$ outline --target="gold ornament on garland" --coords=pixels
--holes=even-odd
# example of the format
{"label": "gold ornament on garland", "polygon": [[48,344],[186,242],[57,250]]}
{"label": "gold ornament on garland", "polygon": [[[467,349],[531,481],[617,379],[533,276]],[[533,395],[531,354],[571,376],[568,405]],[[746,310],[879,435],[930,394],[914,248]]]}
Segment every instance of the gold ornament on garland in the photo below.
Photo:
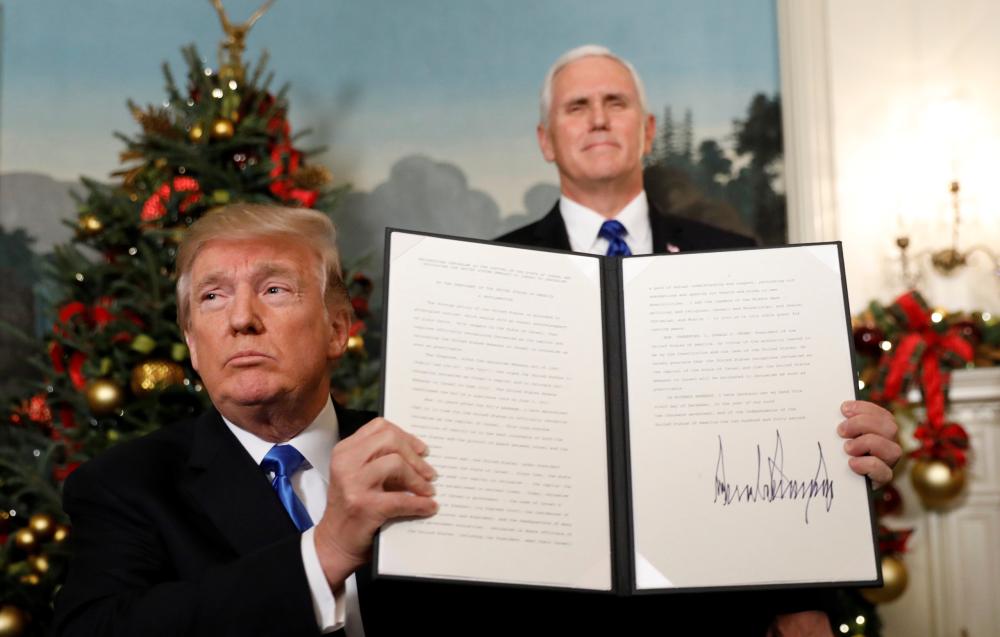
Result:
{"label": "gold ornament on garland", "polygon": [[17,607],[12,605],[5,605],[0,608],[0,637],[18,637],[24,635],[30,622],[29,617],[24,611]]}
{"label": "gold ornament on garland", "polygon": [[54,520],[51,515],[44,513],[33,514],[29,519],[28,527],[37,538],[46,539],[54,532],[55,524]]}
{"label": "gold ornament on garland", "polygon": [[190,141],[194,142],[198,142],[202,140],[204,135],[204,129],[200,123],[195,123],[190,129],[188,134]]}
{"label": "gold ornament on garland", "polygon": [[228,119],[222,118],[218,118],[213,121],[211,128],[211,137],[214,139],[226,140],[232,138],[235,132],[233,123]]}
{"label": "gold ornament on garland", "polygon": [[910,470],[911,483],[926,507],[932,509],[941,509],[946,508],[952,504],[962,491],[965,483],[965,472],[963,468],[953,466],[943,460],[922,458],[914,461]]}
{"label": "gold ornament on garland", "polygon": [[85,391],[88,406],[93,414],[99,416],[106,416],[114,413],[119,410],[124,402],[124,393],[122,388],[111,380],[105,379],[95,379],[88,384]]}
{"label": "gold ornament on garland", "polygon": [[359,334],[349,336],[347,343],[347,350],[354,354],[358,354],[364,351],[364,347],[365,345],[363,336]]}
{"label": "gold ornament on garland", "polygon": [[67,525],[61,524],[57,524],[54,529],[52,538],[54,542],[58,543],[62,543],[69,537],[70,529]]}
{"label": "gold ornament on garland", "polygon": [[27,560],[29,565],[33,572],[39,575],[44,575],[49,570],[50,566],[48,559],[45,555],[33,555]]}
{"label": "gold ornament on garland", "polygon": [[22,583],[31,586],[36,586],[40,583],[41,579],[38,574],[34,573],[29,573],[21,576],[18,580]]}
{"label": "gold ornament on garland", "polygon": [[884,555],[881,561],[882,566],[883,588],[870,588],[862,589],[862,595],[869,601],[876,604],[888,603],[897,599],[905,592],[908,581],[908,572],[905,564],[900,557],[892,555]]}
{"label": "gold ornament on garland", "polygon": [[140,364],[132,369],[130,387],[136,396],[145,397],[156,391],[160,391],[183,382],[184,378],[184,371],[181,366],[169,360],[153,359]]}
{"label": "gold ornament on garland", "polygon": [[37,539],[30,529],[25,527],[17,530],[14,535],[14,543],[16,547],[26,552],[30,552],[36,549],[38,545]]}
{"label": "gold ornament on garland", "polygon": [[95,236],[103,230],[103,224],[97,216],[91,213],[83,213],[78,220],[78,226],[80,234],[84,236]]}

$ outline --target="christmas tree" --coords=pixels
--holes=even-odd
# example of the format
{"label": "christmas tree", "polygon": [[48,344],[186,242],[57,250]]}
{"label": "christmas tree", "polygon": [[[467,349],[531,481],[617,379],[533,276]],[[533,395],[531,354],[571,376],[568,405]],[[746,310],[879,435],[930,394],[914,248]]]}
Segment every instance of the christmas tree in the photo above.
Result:
{"label": "christmas tree", "polygon": [[[42,635],[51,615],[51,603],[66,570],[66,539],[73,533],[60,506],[60,484],[79,464],[112,445],[202,411],[210,402],[190,362],[176,319],[174,256],[187,227],[213,207],[238,200],[333,210],[345,188],[330,188],[331,176],[324,167],[307,162],[314,151],[301,151],[288,123],[287,87],[272,93],[273,74],[266,72],[266,52],[255,65],[243,65],[244,37],[269,3],[244,24],[232,25],[219,2],[214,2],[225,32],[218,69],[208,68],[193,46],[183,49],[187,70],[183,89],[165,64],[166,102],[144,107],[127,103],[140,129],[132,136],[117,135],[126,145],[112,185],[84,179],[73,240],[55,250],[49,275],[61,291],[51,332],[34,344],[38,360],[25,362],[38,368],[41,385],[22,384],[0,429],[0,541],[3,570],[0,576],[0,635]],[[377,359],[367,354],[374,335],[362,336],[372,283],[357,273],[347,280],[357,316],[345,356],[334,375],[335,398],[352,407],[372,407],[377,396]]]}

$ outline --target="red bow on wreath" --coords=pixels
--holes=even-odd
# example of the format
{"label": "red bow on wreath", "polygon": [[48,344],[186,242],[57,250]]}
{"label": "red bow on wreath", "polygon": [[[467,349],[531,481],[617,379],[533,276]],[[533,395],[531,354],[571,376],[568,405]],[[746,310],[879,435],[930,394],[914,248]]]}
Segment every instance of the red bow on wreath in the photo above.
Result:
{"label": "red bow on wreath", "polygon": [[922,444],[921,448],[911,454],[915,457],[941,459],[957,467],[965,466],[966,458],[964,450],[968,448],[968,436],[960,425],[945,421],[946,399],[952,370],[963,366],[974,357],[974,348],[955,327],[940,331],[936,329],[926,302],[915,290],[899,297],[888,309],[896,318],[904,332],[892,350],[883,354],[877,379],[870,398],[877,402],[891,402],[899,398],[911,380],[917,380],[926,407],[927,421],[918,427],[915,434]]}
{"label": "red bow on wreath", "polygon": [[882,555],[901,555],[907,551],[906,545],[914,529],[906,529],[894,530],[879,524],[878,529],[878,534],[879,550]]}

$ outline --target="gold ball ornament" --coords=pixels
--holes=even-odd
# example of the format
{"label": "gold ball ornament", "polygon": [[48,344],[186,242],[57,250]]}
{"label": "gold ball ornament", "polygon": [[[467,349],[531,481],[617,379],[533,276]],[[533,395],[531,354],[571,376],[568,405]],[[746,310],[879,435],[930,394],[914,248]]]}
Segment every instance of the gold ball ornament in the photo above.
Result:
{"label": "gold ball ornament", "polygon": [[103,224],[97,216],[91,213],[85,213],[78,218],[78,227],[82,235],[87,236],[93,236],[99,233],[103,230]]}
{"label": "gold ball ornament", "polygon": [[31,586],[36,586],[40,583],[41,579],[39,575],[35,573],[27,573],[29,574],[22,575],[19,579],[21,583]]}
{"label": "gold ball ornament", "polygon": [[15,606],[9,605],[5,605],[0,608],[0,637],[19,637],[25,633],[29,624],[29,618],[26,612]]}
{"label": "gold ball ornament", "polygon": [[124,401],[124,393],[122,388],[111,380],[105,379],[95,379],[87,385],[85,393],[89,408],[94,415],[103,416],[112,414],[120,409]]}
{"label": "gold ball ornament", "polygon": [[70,533],[70,529],[67,525],[61,524],[57,524],[54,529],[52,538],[54,542],[61,543],[68,539]]}
{"label": "gold ball ornament", "polygon": [[44,513],[33,514],[29,519],[28,527],[37,538],[46,539],[53,533],[55,526],[55,522],[51,515]]}
{"label": "gold ball ornament", "polygon": [[899,557],[891,555],[882,556],[881,564],[882,564],[883,588],[870,588],[862,589],[862,595],[869,601],[875,604],[887,603],[896,600],[904,593],[908,583],[908,572],[905,564]]}
{"label": "gold ball ornament", "polygon": [[233,137],[235,131],[234,126],[231,120],[223,118],[219,118],[214,120],[211,127],[211,137],[214,139],[229,139]]}
{"label": "gold ball ornament", "polygon": [[194,124],[190,129],[188,134],[190,141],[195,142],[201,141],[204,136],[204,129],[201,124]]}
{"label": "gold ball ornament", "polygon": [[184,377],[184,369],[176,363],[168,360],[154,359],[143,362],[132,369],[130,387],[136,396],[145,397],[156,391],[160,391],[174,385],[182,384]]}
{"label": "gold ball ornament", "polygon": [[352,353],[358,354],[364,351],[364,339],[359,333],[358,335],[349,336],[347,343],[347,350]]}
{"label": "gold ball ornament", "polygon": [[30,568],[36,573],[40,575],[44,574],[49,570],[50,566],[48,559],[45,555],[37,555],[29,557],[28,561]]}
{"label": "gold ball ornament", "polygon": [[21,528],[16,531],[14,537],[14,542],[17,547],[22,550],[28,552],[32,551],[38,547],[38,539],[29,528]]}
{"label": "gold ball ornament", "polygon": [[945,461],[934,459],[918,459],[912,465],[910,471],[911,483],[925,506],[931,509],[942,509],[952,505],[964,488],[966,477],[964,469],[953,467]]}

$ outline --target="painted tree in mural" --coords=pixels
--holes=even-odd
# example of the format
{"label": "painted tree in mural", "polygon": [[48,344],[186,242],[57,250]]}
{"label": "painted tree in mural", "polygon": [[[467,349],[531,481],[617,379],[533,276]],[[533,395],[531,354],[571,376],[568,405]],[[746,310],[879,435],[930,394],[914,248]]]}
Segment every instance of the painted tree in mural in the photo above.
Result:
{"label": "painted tree in mural", "polygon": [[[128,106],[141,129],[133,136],[119,135],[125,147],[112,185],[84,179],[74,240],[56,249],[50,275],[61,291],[53,326],[37,349],[37,359],[23,362],[36,368],[43,382],[20,390],[0,426],[0,562],[0,635],[41,634],[51,613],[50,602],[65,572],[66,538],[73,533],[60,507],[60,483],[82,462],[110,446],[201,411],[209,401],[191,364],[176,317],[174,255],[187,227],[214,206],[236,201],[265,202],[332,210],[345,189],[329,189],[329,171],[309,162],[290,129],[285,88],[273,93],[265,55],[250,69],[226,40],[219,69],[208,69],[193,46],[184,50],[186,81],[180,87],[165,64],[166,100],[161,106]],[[357,315],[346,356],[333,376],[336,398],[353,407],[372,407],[377,394],[377,360],[369,356],[362,332],[372,283],[359,274],[347,280]]]}
{"label": "painted tree in mural", "polygon": [[[663,117],[657,122],[658,131],[647,165],[647,190],[654,194],[662,187],[668,190],[676,212],[739,231],[753,233],[766,245],[783,244],[787,239],[787,226],[784,195],[779,186],[782,154],[782,139],[780,97],[757,94],[751,99],[744,119],[733,121],[734,154],[739,161],[734,162],[717,140],[705,139],[696,144],[693,136],[694,118],[689,108],[680,123],[675,121],[670,105],[665,108]],[[727,224],[721,207],[730,207],[739,215],[740,224]],[[722,215],[712,216],[713,211]]]}

